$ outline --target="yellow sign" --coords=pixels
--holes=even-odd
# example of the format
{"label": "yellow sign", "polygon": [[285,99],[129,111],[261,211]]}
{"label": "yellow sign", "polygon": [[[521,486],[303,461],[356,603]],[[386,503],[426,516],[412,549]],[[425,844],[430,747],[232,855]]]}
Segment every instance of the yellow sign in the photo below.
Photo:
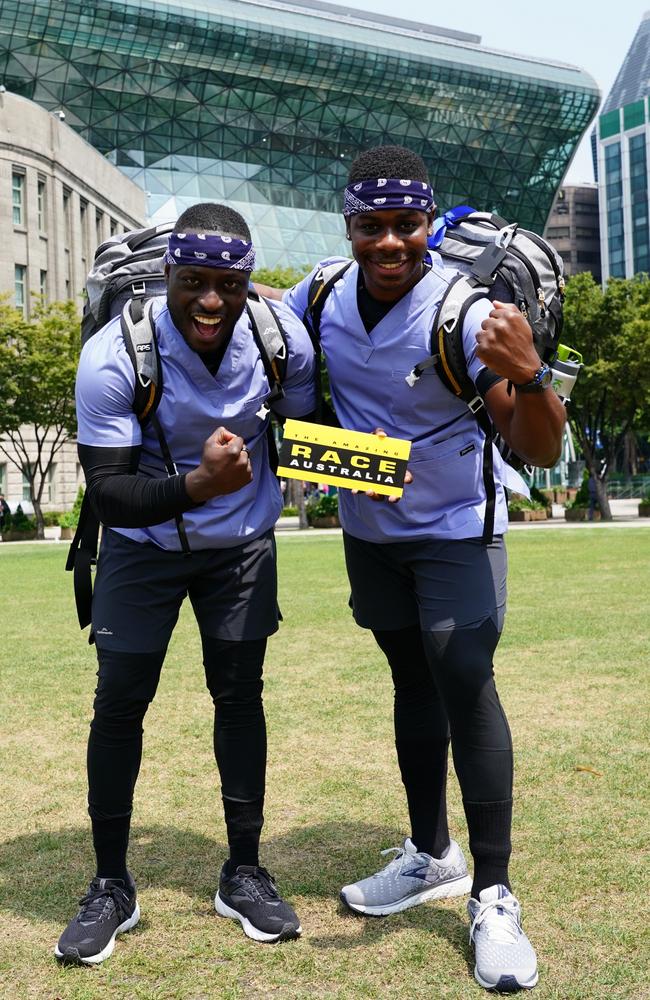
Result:
{"label": "yellow sign", "polygon": [[401,496],[411,445],[410,441],[326,426],[288,419],[284,427],[284,436],[279,455],[277,476],[332,485],[341,488],[371,490],[380,494]]}

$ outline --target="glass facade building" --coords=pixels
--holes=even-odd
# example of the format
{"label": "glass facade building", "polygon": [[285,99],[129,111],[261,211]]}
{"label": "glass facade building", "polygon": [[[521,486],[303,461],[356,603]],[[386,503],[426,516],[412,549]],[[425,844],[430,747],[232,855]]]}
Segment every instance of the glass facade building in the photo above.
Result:
{"label": "glass facade building", "polygon": [[251,222],[261,265],[299,265],[344,249],[340,196],[350,163],[359,150],[384,143],[406,145],[420,154],[429,167],[440,209],[463,203],[495,211],[541,232],[568,163],[599,102],[598,88],[590,76],[577,68],[483,48],[478,37],[308,0],[292,3],[267,0],[46,0],[3,0],[0,15],[0,83],[52,111],[63,110],[67,122],[147,192],[149,216],[156,221],[170,220],[198,200],[227,201]]}
{"label": "glass facade building", "polygon": [[592,140],[596,150],[600,196],[601,250],[604,281],[611,277],[630,277],[636,273],[650,271],[650,11],[644,17],[603,107]]}

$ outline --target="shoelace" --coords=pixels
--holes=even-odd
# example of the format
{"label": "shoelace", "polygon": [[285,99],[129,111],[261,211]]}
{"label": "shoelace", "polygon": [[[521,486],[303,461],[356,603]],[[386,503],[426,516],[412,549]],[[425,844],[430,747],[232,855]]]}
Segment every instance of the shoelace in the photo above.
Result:
{"label": "shoelace", "polygon": [[[481,925],[485,925],[485,929],[490,939],[497,943],[506,944],[517,943],[521,932],[518,915],[518,907],[515,900],[506,898],[480,904],[479,910],[470,927],[470,941],[473,941],[476,929]],[[499,909],[503,910],[502,913],[495,912]]]}
{"label": "shoelace", "polygon": [[124,902],[124,892],[117,886],[109,886],[102,888],[92,884],[88,892],[78,901],[81,908],[77,920],[83,924],[95,922],[102,917],[110,900],[118,912],[126,914],[126,910]]}
{"label": "shoelace", "polygon": [[397,855],[388,864],[385,868],[375,874],[373,878],[385,877],[388,872],[395,870],[399,875],[403,868],[411,859],[405,852],[403,847],[395,847],[386,849],[380,852],[382,856],[387,856],[393,852]]}
{"label": "shoelace", "polygon": [[256,867],[253,872],[241,874],[245,881],[252,883],[252,888],[261,900],[274,900],[279,899],[273,878],[265,868],[261,867]]}

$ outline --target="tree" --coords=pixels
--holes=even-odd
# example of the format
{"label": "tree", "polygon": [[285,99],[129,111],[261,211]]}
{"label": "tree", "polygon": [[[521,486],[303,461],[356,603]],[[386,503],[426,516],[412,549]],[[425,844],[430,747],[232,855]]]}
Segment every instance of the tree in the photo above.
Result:
{"label": "tree", "polygon": [[310,265],[305,265],[303,269],[277,267],[272,269],[266,268],[262,268],[255,271],[252,275],[252,281],[278,289],[287,289],[298,283],[311,269]]}
{"label": "tree", "polygon": [[602,519],[611,520],[606,484],[608,472],[613,468],[615,457],[626,436],[636,426],[647,426],[650,413],[650,278],[646,275],[638,275],[631,279],[611,279],[604,291],[595,283],[591,273],[580,273],[567,283],[562,340],[582,353],[585,365],[575,386],[568,409],[570,425],[582,451],[589,473],[594,476]]}
{"label": "tree", "polygon": [[0,452],[19,469],[29,484],[30,498],[34,508],[39,539],[45,535],[41,504],[45,485],[56,455],[76,430],[74,387],[80,344],[79,320],[75,304],[71,302],[48,304],[38,299],[29,320],[5,301],[0,303]]}

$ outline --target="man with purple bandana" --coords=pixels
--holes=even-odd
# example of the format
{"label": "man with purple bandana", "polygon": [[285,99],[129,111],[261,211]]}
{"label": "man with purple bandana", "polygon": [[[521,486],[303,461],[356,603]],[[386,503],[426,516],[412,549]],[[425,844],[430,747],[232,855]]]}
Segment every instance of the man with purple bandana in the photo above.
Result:
{"label": "man with purple bandana", "polygon": [[[104,527],[93,596],[92,629],[98,656],[98,681],[88,747],[88,799],[97,869],[79,910],[60,938],[54,953],[63,962],[97,964],[112,954],[116,935],[132,928],[140,919],[135,884],[126,864],[133,796],[142,752],[142,723],[157,686],[166,651],[184,597],[189,596],[201,635],[206,682],[215,706],[214,749],[219,772],[229,848],[215,898],[217,913],[237,919],[249,937],[265,943],[298,937],[301,928],[293,908],[279,897],[273,879],[258,860],[265,786],[266,734],[262,698],[262,669],[267,639],[278,627],[276,565],[273,527],[283,505],[279,484],[268,462],[267,435],[271,389],[245,308],[255,256],[248,227],[240,215],[223,205],[199,204],[181,215],[170,238],[166,267],[167,297],[153,300],[152,315],[161,360],[163,391],[156,415],[162,439],[150,422],[140,425],[133,412],[134,370],[125,346],[119,318],[110,322],[83,347],[77,379],[78,446],[90,503]],[[311,414],[315,404],[313,348],[304,328],[286,306],[274,305],[287,337],[287,365],[283,398],[272,405],[283,415],[297,417]],[[163,440],[178,474],[167,474]]]}
{"label": "man with purple bandana", "polygon": [[[387,867],[374,875],[343,887],[341,900],[356,913],[378,916],[398,912],[426,900],[470,893],[469,912],[477,979],[484,987],[508,990],[533,987],[538,980],[535,954],[521,927],[519,904],[510,889],[508,870],[512,808],[512,749],[509,728],[493,682],[493,655],[503,627],[506,587],[506,556],[503,536],[507,528],[506,487],[522,488],[518,475],[503,460],[466,405],[446,390],[431,366],[414,380],[413,367],[431,354],[432,331],[439,303],[455,273],[426,247],[436,205],[422,158],[401,147],[381,147],[361,153],[352,165],[343,211],[353,259],[324,300],[319,327],[336,416],[343,427],[366,432],[376,430],[413,441],[409,466],[413,477],[399,503],[353,491],[339,490],[339,506],[355,621],[372,632],[391,668],[395,689],[395,737],[398,760],[408,803],[411,832]],[[469,372],[496,428],[516,452],[535,465],[552,466],[559,455],[565,418],[563,406],[547,385],[528,324],[516,306],[482,299],[470,307],[463,322],[462,339]],[[449,737],[467,819],[474,874],[470,877],[461,849],[448,833],[445,793]],[[325,260],[283,297],[297,317],[306,314],[311,280],[336,259]]]}

